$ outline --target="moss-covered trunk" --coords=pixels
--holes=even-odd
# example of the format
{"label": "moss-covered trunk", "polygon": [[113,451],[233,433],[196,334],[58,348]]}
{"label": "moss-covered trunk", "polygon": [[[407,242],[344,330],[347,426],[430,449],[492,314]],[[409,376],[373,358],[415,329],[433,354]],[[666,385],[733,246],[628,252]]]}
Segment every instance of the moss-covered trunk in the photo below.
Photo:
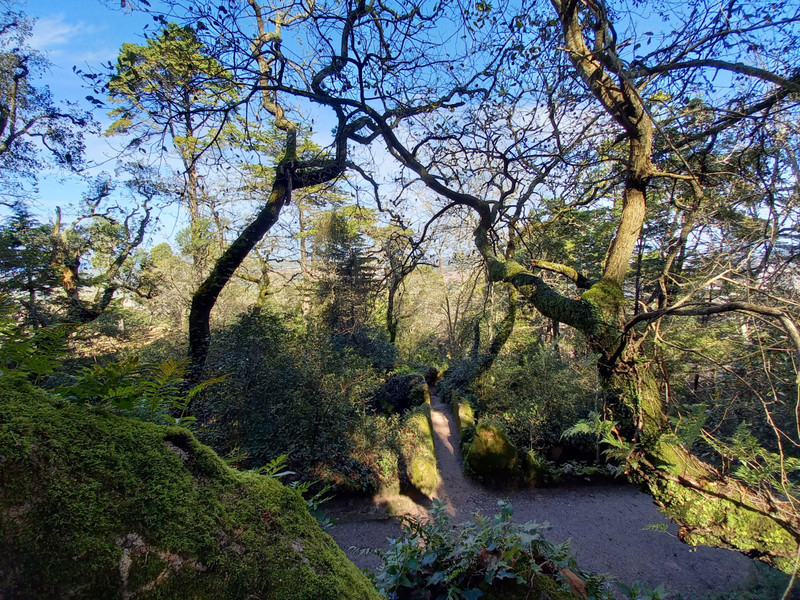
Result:
{"label": "moss-covered trunk", "polygon": [[[680,525],[679,537],[687,543],[732,548],[766,561],[783,570],[791,572],[800,540],[800,518],[788,503],[775,498],[766,491],[749,487],[696,457],[680,441],[670,427],[658,380],[649,360],[638,345],[619,346],[621,339],[611,346],[612,337],[592,337],[593,345],[600,358],[598,366],[608,416],[617,424],[615,434],[627,447],[626,461],[629,475],[633,481],[643,485],[665,512]],[[597,309],[596,314],[608,318],[619,317],[620,306],[612,294],[596,293],[588,294]],[[592,330],[614,331],[614,327],[608,324],[603,328],[593,325]]]}

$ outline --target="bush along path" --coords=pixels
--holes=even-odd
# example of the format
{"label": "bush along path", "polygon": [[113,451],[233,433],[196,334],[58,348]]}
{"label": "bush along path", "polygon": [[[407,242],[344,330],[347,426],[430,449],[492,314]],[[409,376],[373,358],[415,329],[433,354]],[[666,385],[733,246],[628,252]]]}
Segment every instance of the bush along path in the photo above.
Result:
{"label": "bush along path", "polygon": [[[469,521],[472,513],[478,511],[488,516],[498,513],[498,501],[508,500],[514,506],[514,522],[538,521],[551,524],[546,536],[550,541],[558,543],[568,540],[581,568],[591,571],[608,573],[627,586],[637,582],[653,589],[663,583],[669,597],[703,596],[736,590],[751,583],[758,570],[762,578],[765,567],[737,552],[709,547],[692,548],[676,539],[677,527],[660,514],[650,497],[627,484],[539,489],[505,490],[486,488],[465,477],[461,467],[462,460],[457,427],[451,408],[431,389],[431,417],[436,455],[441,481],[436,493],[455,524]],[[359,553],[355,548],[388,549],[387,538],[397,538],[401,532],[400,524],[367,499],[334,502],[329,510],[339,521],[329,532],[360,568],[376,571],[381,560],[373,554]],[[406,499],[406,504],[395,502],[392,507],[405,506],[404,513],[417,516],[423,511],[418,498],[416,502]]]}

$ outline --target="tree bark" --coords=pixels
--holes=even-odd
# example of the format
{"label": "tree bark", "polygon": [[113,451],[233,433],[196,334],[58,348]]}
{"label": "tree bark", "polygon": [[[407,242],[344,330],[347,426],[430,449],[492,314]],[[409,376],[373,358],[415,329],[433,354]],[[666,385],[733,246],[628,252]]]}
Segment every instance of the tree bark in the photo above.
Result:
{"label": "tree bark", "polygon": [[279,176],[275,179],[269,199],[256,217],[239,235],[216,262],[208,276],[193,295],[189,319],[189,353],[190,365],[188,381],[190,386],[195,385],[201,381],[209,346],[210,334],[210,315],[219,295],[224,287],[247,256],[279,218],[280,212],[288,195],[289,182],[285,176]]}

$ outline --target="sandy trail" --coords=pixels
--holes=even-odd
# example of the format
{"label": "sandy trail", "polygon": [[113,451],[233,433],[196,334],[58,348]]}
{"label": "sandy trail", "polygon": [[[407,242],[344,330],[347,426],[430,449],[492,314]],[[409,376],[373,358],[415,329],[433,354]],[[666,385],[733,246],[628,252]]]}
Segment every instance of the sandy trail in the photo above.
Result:
{"label": "sandy trail", "polygon": [[[695,550],[675,538],[677,527],[658,512],[651,498],[629,485],[590,486],[512,491],[496,491],[482,487],[465,478],[462,472],[458,436],[451,410],[437,395],[432,393],[432,417],[436,455],[442,479],[438,494],[458,522],[467,520],[475,510],[488,515],[496,513],[498,500],[505,499],[513,503],[515,520],[521,522],[532,520],[551,524],[547,537],[556,543],[571,539],[580,567],[592,571],[610,573],[623,583],[630,584],[637,581],[652,587],[663,583],[670,594],[697,595],[734,590],[745,584],[754,566],[752,560],[739,553],[722,549],[700,547]],[[398,537],[400,525],[367,498],[332,503],[329,512],[341,521],[329,532],[359,567],[375,570],[381,562],[375,555],[361,555],[349,549],[354,546],[361,548],[388,548],[387,538]],[[642,529],[656,523],[668,524],[668,533]]]}

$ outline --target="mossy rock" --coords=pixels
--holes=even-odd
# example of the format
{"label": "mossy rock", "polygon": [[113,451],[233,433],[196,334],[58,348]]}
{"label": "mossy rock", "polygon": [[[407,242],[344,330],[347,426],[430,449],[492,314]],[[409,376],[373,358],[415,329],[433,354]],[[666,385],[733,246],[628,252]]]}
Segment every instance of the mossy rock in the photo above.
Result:
{"label": "mossy rock", "polygon": [[0,598],[207,599],[351,599],[380,598],[374,588],[311,517],[298,493],[267,477],[232,470],[186,429],[153,425],[67,403],[38,392],[24,394],[0,388]]}
{"label": "mossy rock", "polygon": [[386,414],[402,414],[424,402],[424,397],[420,397],[419,393],[413,394],[420,386],[426,386],[424,376],[418,373],[412,373],[403,375],[395,375],[389,378],[374,394],[370,403],[374,411]]}
{"label": "mossy rock", "polygon": [[485,422],[481,422],[476,426],[474,438],[464,458],[464,464],[465,472],[484,482],[494,484],[501,484],[516,481],[518,477],[517,465],[518,461],[518,452],[506,433],[499,427],[493,424]]}
{"label": "mossy rock", "polygon": [[474,435],[476,420],[473,408],[468,399],[457,390],[453,390],[451,396],[451,406],[455,418],[460,440],[463,445],[470,443]]}
{"label": "mossy rock", "polygon": [[521,474],[521,483],[527,487],[535,487],[541,484],[545,476],[545,469],[539,457],[533,449],[517,453],[519,458],[518,463]]}
{"label": "mossy rock", "polygon": [[410,412],[405,420],[403,428],[402,456],[404,467],[402,482],[408,484],[420,492],[428,496],[434,496],[441,481],[436,460],[433,439],[433,434],[429,404],[424,404]]}

